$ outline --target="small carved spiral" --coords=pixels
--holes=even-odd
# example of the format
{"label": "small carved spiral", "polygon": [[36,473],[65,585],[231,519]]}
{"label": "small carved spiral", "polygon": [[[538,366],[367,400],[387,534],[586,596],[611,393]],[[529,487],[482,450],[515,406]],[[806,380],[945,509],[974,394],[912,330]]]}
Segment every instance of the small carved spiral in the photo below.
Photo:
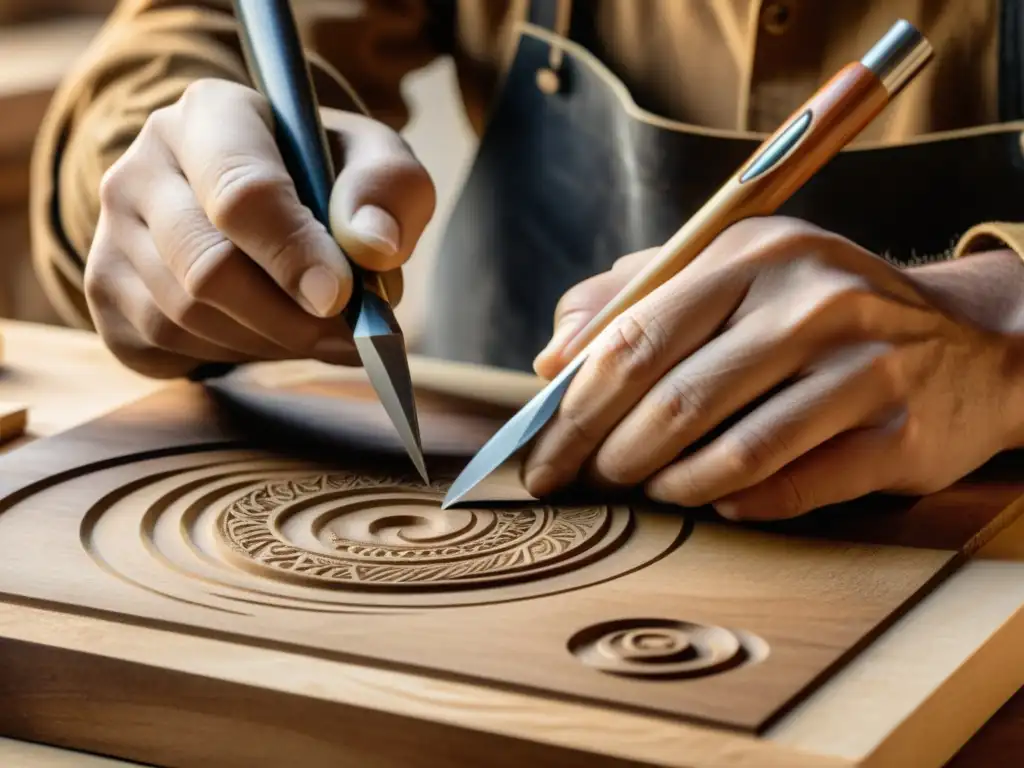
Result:
{"label": "small carved spiral", "polygon": [[666,619],[628,619],[593,625],[577,633],[569,642],[569,650],[585,664],[607,673],[639,677],[682,678],[702,676],[721,672],[744,663],[750,659],[750,651],[739,634],[724,628]]}

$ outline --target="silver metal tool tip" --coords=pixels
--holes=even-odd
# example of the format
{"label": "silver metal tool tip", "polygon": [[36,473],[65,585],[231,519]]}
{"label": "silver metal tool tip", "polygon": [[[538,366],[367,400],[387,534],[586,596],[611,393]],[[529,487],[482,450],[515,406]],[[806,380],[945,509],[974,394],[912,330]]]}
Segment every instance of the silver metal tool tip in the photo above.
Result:
{"label": "silver metal tool tip", "polygon": [[353,336],[364,369],[417,471],[426,485],[430,483],[422,450],[417,411],[404,339],[387,304],[369,290],[363,292],[363,299]]}
{"label": "silver metal tool tip", "polygon": [[932,58],[933,50],[927,39],[911,24],[904,20],[898,20],[887,32],[861,59],[861,64],[870,70],[879,78],[891,97],[895,96],[918,72]]}
{"label": "silver metal tool tip", "polygon": [[447,509],[461,500],[483,480],[490,475],[530,441],[553,416],[572,380],[585,360],[585,356],[581,356],[569,365],[492,436],[467,465],[452,484],[441,505],[441,509]]}

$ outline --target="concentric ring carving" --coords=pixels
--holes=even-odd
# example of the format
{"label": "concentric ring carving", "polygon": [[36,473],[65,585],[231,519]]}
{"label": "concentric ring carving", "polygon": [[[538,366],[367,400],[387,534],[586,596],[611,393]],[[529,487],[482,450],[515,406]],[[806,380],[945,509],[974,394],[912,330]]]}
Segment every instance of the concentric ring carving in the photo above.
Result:
{"label": "concentric ring carving", "polygon": [[526,504],[440,510],[449,479],[427,486],[415,478],[346,469],[314,468],[300,461],[271,459],[245,450],[205,450],[166,455],[82,474],[82,491],[95,494],[79,530],[82,546],[99,566],[130,584],[178,601],[244,614],[269,610],[381,613],[515,601],[577,589],[619,577],[651,563],[678,546],[690,528],[683,516],[638,514],[623,506],[554,507]]}
{"label": "concentric ring carving", "polygon": [[[390,590],[484,585],[526,578],[538,578],[554,568],[565,569],[586,556],[600,556],[602,551],[620,545],[629,526],[613,524],[611,509],[601,505],[557,510],[543,506],[508,509],[440,509],[441,493],[421,488],[407,478],[371,478],[347,471],[275,481],[258,486],[228,504],[218,520],[217,530],[227,553],[240,567],[259,570],[269,577],[353,588],[385,587]],[[313,503],[331,505],[327,512],[307,517],[309,529],[323,546],[316,549],[291,542],[283,530],[288,521],[307,512]]]}
{"label": "concentric ring carving", "polygon": [[642,618],[611,621],[587,627],[569,640],[569,650],[583,663],[600,671],[621,676],[648,678],[690,678],[716,674],[749,663],[759,661],[767,655],[767,646],[763,641],[749,633],[671,619]]}

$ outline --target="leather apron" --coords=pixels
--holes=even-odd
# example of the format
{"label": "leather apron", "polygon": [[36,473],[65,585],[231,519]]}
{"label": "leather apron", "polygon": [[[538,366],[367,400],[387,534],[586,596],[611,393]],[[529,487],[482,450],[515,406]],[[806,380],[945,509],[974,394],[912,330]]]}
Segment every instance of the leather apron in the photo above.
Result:
{"label": "leather apron", "polygon": [[[534,357],[549,341],[556,304],[564,292],[578,282],[606,270],[622,255],[662,244],[724,183],[758,146],[764,138],[696,128],[647,113],[634,104],[625,86],[587,48],[594,35],[583,12],[589,3],[574,3],[572,25],[567,38],[554,34],[556,2],[532,2],[529,19],[441,243],[421,353],[434,357],[529,371]],[[927,137],[900,145],[846,148],[777,211],[838,233],[898,264],[948,256],[961,235],[977,222],[1024,219],[1024,159],[1021,141],[1024,91],[1021,87],[1021,1],[1004,0],[1001,39],[1001,123],[996,126]]]}

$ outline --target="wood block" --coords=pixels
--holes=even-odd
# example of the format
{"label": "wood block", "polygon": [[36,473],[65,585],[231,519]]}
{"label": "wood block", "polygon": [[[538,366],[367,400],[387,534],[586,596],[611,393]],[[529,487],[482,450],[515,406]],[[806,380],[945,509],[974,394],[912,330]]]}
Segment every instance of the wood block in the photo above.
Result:
{"label": "wood block", "polygon": [[7,403],[0,401],[0,444],[23,435],[27,425],[28,409],[23,405],[19,404]]}
{"label": "wood block", "polygon": [[[292,382],[276,390],[244,379],[208,386],[180,385],[0,459],[0,607],[30,606],[50,631],[4,640],[0,726],[5,734],[157,764],[207,760],[226,766],[285,760],[312,764],[493,765],[855,765],[850,761],[791,748],[764,737],[1019,514],[1023,484],[999,462],[953,488],[925,499],[873,498],[777,525],[725,525],[706,513],[659,507],[636,497],[595,497],[579,492],[540,504],[522,490],[514,463],[499,475],[505,502],[441,511],[438,502],[464,462],[510,414],[507,407],[421,389],[421,427],[433,482],[417,481],[365,381]],[[626,737],[637,722],[660,722],[668,737],[660,748]],[[488,708],[504,711],[518,700],[514,721],[486,724]],[[539,736],[536,721],[564,722],[567,734]],[[76,691],[90,691],[86,714]]]}

